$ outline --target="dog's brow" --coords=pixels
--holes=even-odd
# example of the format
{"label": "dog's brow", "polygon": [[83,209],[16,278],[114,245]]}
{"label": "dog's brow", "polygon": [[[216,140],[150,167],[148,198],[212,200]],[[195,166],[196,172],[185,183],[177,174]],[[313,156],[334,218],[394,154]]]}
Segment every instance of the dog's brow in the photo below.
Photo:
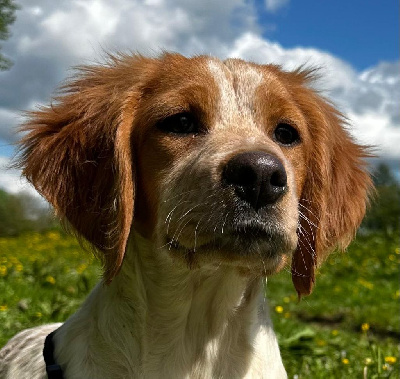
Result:
{"label": "dog's brow", "polygon": [[256,90],[261,84],[263,80],[263,75],[252,67],[235,64],[234,60],[228,60],[223,64],[211,59],[208,64],[209,69],[219,89],[219,118],[223,119],[227,122],[232,121],[232,118],[239,114],[251,120],[252,107]]}

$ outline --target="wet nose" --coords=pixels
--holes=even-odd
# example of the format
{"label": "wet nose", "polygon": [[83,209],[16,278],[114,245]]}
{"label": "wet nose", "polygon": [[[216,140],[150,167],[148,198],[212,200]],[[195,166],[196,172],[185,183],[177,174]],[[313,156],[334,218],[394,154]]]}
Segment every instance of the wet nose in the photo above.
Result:
{"label": "wet nose", "polygon": [[287,176],[284,166],[278,158],[270,154],[259,151],[251,151],[238,154],[229,160],[223,169],[222,178],[225,184],[233,186],[238,197],[249,204],[256,210],[270,204],[276,203],[281,198],[285,192],[287,187]]}

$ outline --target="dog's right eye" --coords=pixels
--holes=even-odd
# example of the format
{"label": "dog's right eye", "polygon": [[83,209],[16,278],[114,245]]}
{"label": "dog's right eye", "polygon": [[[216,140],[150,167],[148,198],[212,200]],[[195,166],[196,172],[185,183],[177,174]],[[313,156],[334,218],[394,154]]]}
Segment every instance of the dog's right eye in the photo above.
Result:
{"label": "dog's right eye", "polygon": [[199,132],[199,129],[197,121],[193,115],[189,112],[185,112],[170,116],[164,119],[157,124],[157,127],[163,131],[168,133],[181,134],[195,134]]}

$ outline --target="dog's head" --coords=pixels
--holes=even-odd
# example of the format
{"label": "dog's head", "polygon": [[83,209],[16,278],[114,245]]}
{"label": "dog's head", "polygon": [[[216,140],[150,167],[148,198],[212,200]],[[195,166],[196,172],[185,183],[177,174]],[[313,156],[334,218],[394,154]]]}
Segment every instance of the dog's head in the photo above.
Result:
{"label": "dog's head", "polygon": [[159,60],[135,56],[111,57],[107,65],[83,67],[50,107],[34,112],[24,127],[29,133],[23,138],[20,162],[26,176],[64,219],[99,252],[105,267],[105,281],[110,282],[122,264],[127,241],[132,227],[145,237],[152,240],[173,258],[187,263],[190,267],[207,264],[236,265],[243,274],[265,275],[275,272],[291,261],[293,281],[299,294],[310,294],[314,280],[314,268],[335,246],[346,247],[364,215],[370,181],[362,160],[367,152],[352,141],[345,129],[342,116],[326,101],[308,87],[312,74],[305,70],[285,72],[272,65],[258,65],[234,59],[223,62],[209,57],[186,58],[175,54],[165,54]]}

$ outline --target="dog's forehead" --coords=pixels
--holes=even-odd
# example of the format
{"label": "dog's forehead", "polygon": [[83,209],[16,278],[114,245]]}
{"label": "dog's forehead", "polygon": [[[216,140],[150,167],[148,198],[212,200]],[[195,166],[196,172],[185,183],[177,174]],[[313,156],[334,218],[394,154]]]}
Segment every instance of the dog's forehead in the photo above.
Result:
{"label": "dog's forehead", "polygon": [[222,62],[214,60],[210,60],[208,63],[208,67],[218,87],[224,108],[230,108],[235,105],[244,108],[252,102],[256,89],[259,87],[263,80],[263,75],[261,71],[244,62],[236,60],[229,60]]}
{"label": "dog's forehead", "polygon": [[226,119],[227,118],[239,115],[251,119],[256,101],[256,97],[259,96],[258,89],[261,85],[264,85],[271,81],[277,80],[272,73],[260,66],[237,59],[229,59],[225,61],[210,59],[207,65],[209,71],[218,89],[218,97],[220,116]]}

